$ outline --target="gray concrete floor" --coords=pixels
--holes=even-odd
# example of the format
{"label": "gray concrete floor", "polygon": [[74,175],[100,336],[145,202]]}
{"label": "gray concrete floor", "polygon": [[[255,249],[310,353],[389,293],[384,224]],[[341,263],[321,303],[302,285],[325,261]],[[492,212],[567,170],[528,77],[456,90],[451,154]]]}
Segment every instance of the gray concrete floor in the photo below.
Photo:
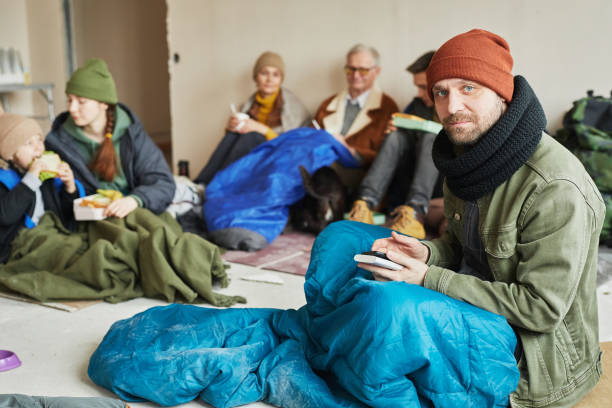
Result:
{"label": "gray concrete floor", "polygon": [[[99,303],[71,313],[27,303],[0,298],[0,348],[15,351],[22,362],[22,366],[16,369],[0,373],[0,393],[19,393],[31,395],[64,396],[114,396],[110,392],[93,384],[86,373],[89,358],[113,322],[126,318],[154,306],[167,304],[164,302],[142,298],[118,304]],[[222,293],[245,295],[248,300],[247,307],[298,308],[305,304],[303,289],[304,277],[276,272],[268,272],[284,280],[282,285],[246,281],[240,278],[261,274],[261,270],[234,263],[228,272],[232,280],[228,288],[221,290]],[[600,266],[598,296],[601,341],[612,341],[612,320],[608,319],[612,311],[612,249],[602,248],[599,262]],[[195,400],[180,407],[207,407],[205,403]],[[134,407],[158,407],[151,403],[129,403]],[[263,403],[252,403],[249,407],[269,407]]]}
{"label": "gray concrete floor", "polygon": [[[166,302],[143,298],[136,299],[118,304],[99,303],[71,313],[34,304],[0,298],[0,349],[7,349],[15,352],[22,362],[21,367],[0,373],[0,393],[18,393],[30,395],[63,396],[97,396],[116,397],[110,392],[94,384],[87,376],[88,359],[110,327],[115,321],[128,318],[153,306],[166,305]],[[304,277],[280,272],[266,271],[283,280],[283,285],[248,281],[240,278],[260,274],[265,271],[234,263],[228,271],[231,281],[228,288],[217,290],[221,293],[244,295],[249,303],[235,307],[299,308],[305,304],[303,289]],[[196,400],[180,407],[208,407],[203,402]],[[130,403],[130,407],[159,407],[152,403]],[[258,402],[248,407],[269,407],[270,405]]]}

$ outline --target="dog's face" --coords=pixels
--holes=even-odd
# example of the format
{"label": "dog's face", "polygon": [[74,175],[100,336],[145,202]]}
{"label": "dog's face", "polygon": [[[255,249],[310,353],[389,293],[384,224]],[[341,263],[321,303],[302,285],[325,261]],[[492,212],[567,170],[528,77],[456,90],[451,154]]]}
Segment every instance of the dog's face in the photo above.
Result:
{"label": "dog's face", "polygon": [[329,223],[342,219],[345,210],[346,196],[346,189],[335,171],[329,167],[323,167],[319,169],[311,176],[304,167],[300,166],[300,170],[306,192],[305,197],[293,205],[290,209],[291,222],[294,228],[299,230],[311,232],[317,234],[325,228]]}

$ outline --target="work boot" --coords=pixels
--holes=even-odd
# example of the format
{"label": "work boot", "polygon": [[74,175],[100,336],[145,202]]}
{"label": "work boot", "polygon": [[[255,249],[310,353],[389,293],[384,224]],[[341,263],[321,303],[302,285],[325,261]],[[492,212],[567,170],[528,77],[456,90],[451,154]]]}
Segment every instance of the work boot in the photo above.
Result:
{"label": "work boot", "polygon": [[394,230],[411,236],[420,239],[425,238],[425,231],[423,223],[417,219],[417,215],[413,207],[406,205],[402,205],[395,208],[395,209],[391,214],[394,218],[390,228]]}
{"label": "work boot", "polygon": [[369,224],[373,224],[373,213],[368,206],[367,202],[363,200],[356,200],[353,204],[352,208],[347,219],[351,220]]}

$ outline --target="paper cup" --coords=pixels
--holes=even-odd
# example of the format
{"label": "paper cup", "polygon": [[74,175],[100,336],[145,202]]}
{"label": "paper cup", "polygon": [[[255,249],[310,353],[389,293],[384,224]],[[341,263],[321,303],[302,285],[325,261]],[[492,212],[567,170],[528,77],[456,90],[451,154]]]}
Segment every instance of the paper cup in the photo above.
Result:
{"label": "paper cup", "polygon": [[238,130],[244,125],[247,119],[249,119],[249,115],[246,113],[240,112],[232,114],[239,120],[239,124],[238,124],[235,129]]}

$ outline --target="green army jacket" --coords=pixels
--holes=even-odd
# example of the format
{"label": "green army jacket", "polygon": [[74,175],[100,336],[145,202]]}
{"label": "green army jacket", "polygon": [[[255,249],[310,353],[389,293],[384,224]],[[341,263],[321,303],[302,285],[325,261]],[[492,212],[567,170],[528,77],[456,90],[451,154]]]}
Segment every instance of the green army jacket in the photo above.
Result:
{"label": "green army jacket", "polygon": [[545,133],[532,157],[494,192],[479,199],[479,233],[494,280],[490,283],[471,276],[456,273],[462,257],[462,228],[465,203],[444,187],[444,210],[448,223],[446,235],[425,243],[430,250],[424,286],[506,317],[521,339],[523,350],[518,365],[520,376],[518,387],[510,396],[510,406],[515,407],[571,407],[596,384],[601,374],[601,355],[599,346],[596,289],[598,240],[605,213],[604,203],[594,183],[578,159]]}

